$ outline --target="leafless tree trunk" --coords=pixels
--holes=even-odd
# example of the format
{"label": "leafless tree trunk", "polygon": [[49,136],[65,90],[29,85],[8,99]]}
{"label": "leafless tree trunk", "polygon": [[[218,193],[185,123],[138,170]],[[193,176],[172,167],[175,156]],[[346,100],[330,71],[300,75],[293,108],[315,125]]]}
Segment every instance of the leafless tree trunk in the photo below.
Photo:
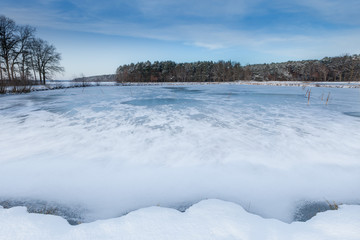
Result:
{"label": "leafless tree trunk", "polygon": [[61,54],[56,52],[56,48],[45,41],[41,39],[34,39],[32,43],[32,51],[35,59],[36,67],[37,70],[39,74],[41,84],[46,84],[46,79],[54,73],[58,72],[62,72],[65,70],[60,66]]}
{"label": "leafless tree trunk", "polygon": [[11,58],[16,55],[16,51],[18,43],[19,43],[18,28],[13,20],[10,19],[4,16],[0,16],[0,44],[1,50],[0,55],[3,59],[5,64],[6,71],[8,76],[8,78],[11,82],[13,79],[12,69],[11,64],[13,59]]}
{"label": "leafless tree trunk", "polygon": [[3,74],[2,65],[0,62],[0,80],[3,81]]}
{"label": "leafless tree trunk", "polygon": [[323,76],[323,79],[326,83],[327,79],[327,76],[329,72],[329,69],[323,64],[322,63],[319,67],[319,71],[321,72]]}
{"label": "leafless tree trunk", "polygon": [[35,29],[29,26],[21,26],[23,27],[19,27],[19,34],[20,40],[19,45],[19,49],[15,58],[14,57],[13,66],[14,66],[16,62],[15,62],[20,56],[22,59],[18,61],[20,74],[24,80],[26,77],[26,65],[28,65],[28,60],[30,52],[30,44],[34,37],[34,35]]}

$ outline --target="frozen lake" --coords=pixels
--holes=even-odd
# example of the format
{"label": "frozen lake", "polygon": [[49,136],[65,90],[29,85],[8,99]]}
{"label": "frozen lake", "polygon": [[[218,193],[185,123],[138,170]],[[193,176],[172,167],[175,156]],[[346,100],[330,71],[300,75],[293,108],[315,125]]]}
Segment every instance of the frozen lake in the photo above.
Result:
{"label": "frozen lake", "polygon": [[[305,94],[307,90],[299,87],[252,86],[225,84],[224,85],[144,86],[95,87],[37,92],[21,95],[0,95],[0,200],[43,201],[56,203],[80,211],[84,221],[89,221],[119,216],[136,209],[149,206],[173,207],[181,210],[203,199],[214,198],[235,202],[248,211],[266,217],[291,222],[299,206],[306,202],[332,202],[352,204],[360,204],[360,89],[312,88],[309,103]],[[330,92],[330,100],[325,103]]]}

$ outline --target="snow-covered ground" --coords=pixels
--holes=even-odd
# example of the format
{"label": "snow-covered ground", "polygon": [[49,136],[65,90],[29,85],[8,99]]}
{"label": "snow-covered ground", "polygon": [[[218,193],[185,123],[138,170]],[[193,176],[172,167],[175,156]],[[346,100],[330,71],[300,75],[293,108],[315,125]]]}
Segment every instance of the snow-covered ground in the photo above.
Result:
{"label": "snow-covered ground", "polygon": [[86,240],[105,239],[134,239],[138,240],[147,239],[166,240],[170,239],[193,240],[202,239],[206,240],[221,239],[245,239],[266,240],[275,239],[280,240],[305,239],[328,240],[358,240],[360,235],[360,206],[343,206],[337,211],[330,211],[319,214],[307,222],[294,222],[289,224],[273,219],[265,219],[247,212],[237,204],[217,200],[205,200],[191,207],[184,213],[171,209],[156,207],[151,207],[134,211],[123,217],[83,224],[71,227],[63,218],[48,215],[28,214],[25,207],[20,207],[9,209],[0,209],[0,236],[2,240],[29,239],[43,240],[54,239],[82,239]]}
{"label": "snow-covered ground", "polygon": [[[272,237],[282,239],[317,237],[321,239],[356,239],[359,235],[355,227],[359,223],[360,183],[360,90],[355,88],[312,88],[309,103],[305,94],[308,89],[299,87],[255,86],[232,84],[218,85],[158,86],[122,86],[63,89],[25,94],[0,96],[0,202],[10,205],[15,202],[36,203],[40,201],[75,211],[79,221],[88,222],[100,219],[116,218],[72,227],[58,217],[24,213],[24,208],[0,209],[0,234],[10,234],[16,222],[23,226],[17,233],[20,237],[23,232],[66,238],[88,236],[98,237],[114,234],[125,236],[138,231],[138,239],[163,232],[163,238],[209,238],[266,239]],[[303,209],[320,208],[326,201],[345,204],[339,210],[322,213],[305,223],[292,221],[302,219]],[[176,210],[151,206],[169,207],[184,211],[190,207],[184,214]],[[222,199],[231,203],[203,199]],[[333,226],[335,220],[339,222],[339,230]]]}

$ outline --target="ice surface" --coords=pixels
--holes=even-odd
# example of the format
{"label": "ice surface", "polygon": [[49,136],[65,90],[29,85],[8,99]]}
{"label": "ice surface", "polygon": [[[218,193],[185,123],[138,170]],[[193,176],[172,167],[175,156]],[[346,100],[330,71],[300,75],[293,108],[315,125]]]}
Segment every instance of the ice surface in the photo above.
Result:
{"label": "ice surface", "polygon": [[[116,217],[142,207],[159,206],[182,208],[208,198],[215,198],[238,203],[248,211],[269,218],[290,222],[303,202],[334,201],[338,203],[356,204],[360,202],[360,118],[355,113],[360,112],[360,89],[312,88],[310,104],[305,96],[306,89],[291,87],[229,85],[193,85],[188,86],[141,86],[97,87],[35,92],[29,94],[0,96],[0,200],[17,199],[24,201],[46,201],[68,206],[81,206],[87,210],[84,221]],[[329,103],[325,104],[329,91],[331,93]]]}
{"label": "ice surface", "polygon": [[87,223],[76,226],[71,226],[63,219],[59,217],[27,213],[25,208],[20,207],[9,209],[0,209],[0,235],[2,240],[25,239],[29,240],[68,239],[125,239],[155,239],[159,240],[168,239],[196,240],[201,239],[241,239],[262,240],[271,239],[286,240],[293,239],[326,240],[358,240],[360,235],[360,206],[342,206],[339,210],[322,213],[305,223],[301,222],[295,222],[288,224],[272,219],[265,219],[247,212],[237,204],[216,200],[205,200],[191,207],[184,213],[171,209],[152,207],[134,211],[123,217]]}

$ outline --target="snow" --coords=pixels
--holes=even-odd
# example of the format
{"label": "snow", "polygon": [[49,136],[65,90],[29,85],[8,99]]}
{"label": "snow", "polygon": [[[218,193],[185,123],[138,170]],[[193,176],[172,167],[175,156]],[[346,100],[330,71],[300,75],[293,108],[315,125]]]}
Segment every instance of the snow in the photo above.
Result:
{"label": "snow", "polygon": [[[238,218],[261,219],[261,224],[275,224],[283,227],[301,224],[292,222],[298,210],[304,203],[333,202],[347,204],[360,204],[360,118],[360,91],[355,88],[312,88],[309,105],[305,95],[306,89],[298,87],[227,85],[154,86],[100,86],[88,88],[64,89],[17,95],[0,96],[0,201],[47,202],[51,205],[67,206],[71,209],[80,209],[82,222],[90,222],[101,219],[117,218],[74,227],[67,226],[66,221],[52,216],[25,215],[26,225],[37,226],[29,223],[36,218],[63,220],[64,229],[82,229],[101,222],[104,234],[107,225],[114,221],[124,221],[123,226],[134,215],[158,214],[182,219],[203,204],[204,199],[219,199],[232,202]],[[340,211],[325,212],[320,215],[325,217],[340,214],[348,208],[357,210],[357,206],[343,206]],[[183,210],[194,204],[185,214],[170,209],[154,208],[141,208],[154,206],[167,207]],[[227,212],[222,217],[221,226],[226,227]],[[343,216],[344,228],[353,226]],[[3,215],[17,209],[1,209]],[[245,226],[255,232],[260,231],[250,224]],[[330,91],[331,96],[327,105],[324,100]],[[158,230],[163,224],[154,220]],[[227,232],[235,226],[230,223]],[[270,236],[271,230],[263,230]],[[248,213],[242,212],[241,205]],[[241,234],[248,233],[241,229]]]}
{"label": "snow", "polygon": [[250,239],[255,240],[278,239],[322,239],[326,240],[339,239],[359,239],[360,233],[360,206],[342,206],[338,211],[329,211],[319,214],[312,219],[304,223],[296,222],[289,224],[273,219],[265,219],[247,212],[241,207],[233,203],[217,200],[205,200],[193,206],[183,213],[171,209],[159,207],[150,207],[134,211],[123,217],[86,223],[72,227],[63,219],[57,216],[34,214],[28,214],[23,206],[10,209],[0,209],[0,235],[2,240],[27,239],[34,239],[38,240],[45,239],[132,239],[184,239],[188,240],[195,239]]}

